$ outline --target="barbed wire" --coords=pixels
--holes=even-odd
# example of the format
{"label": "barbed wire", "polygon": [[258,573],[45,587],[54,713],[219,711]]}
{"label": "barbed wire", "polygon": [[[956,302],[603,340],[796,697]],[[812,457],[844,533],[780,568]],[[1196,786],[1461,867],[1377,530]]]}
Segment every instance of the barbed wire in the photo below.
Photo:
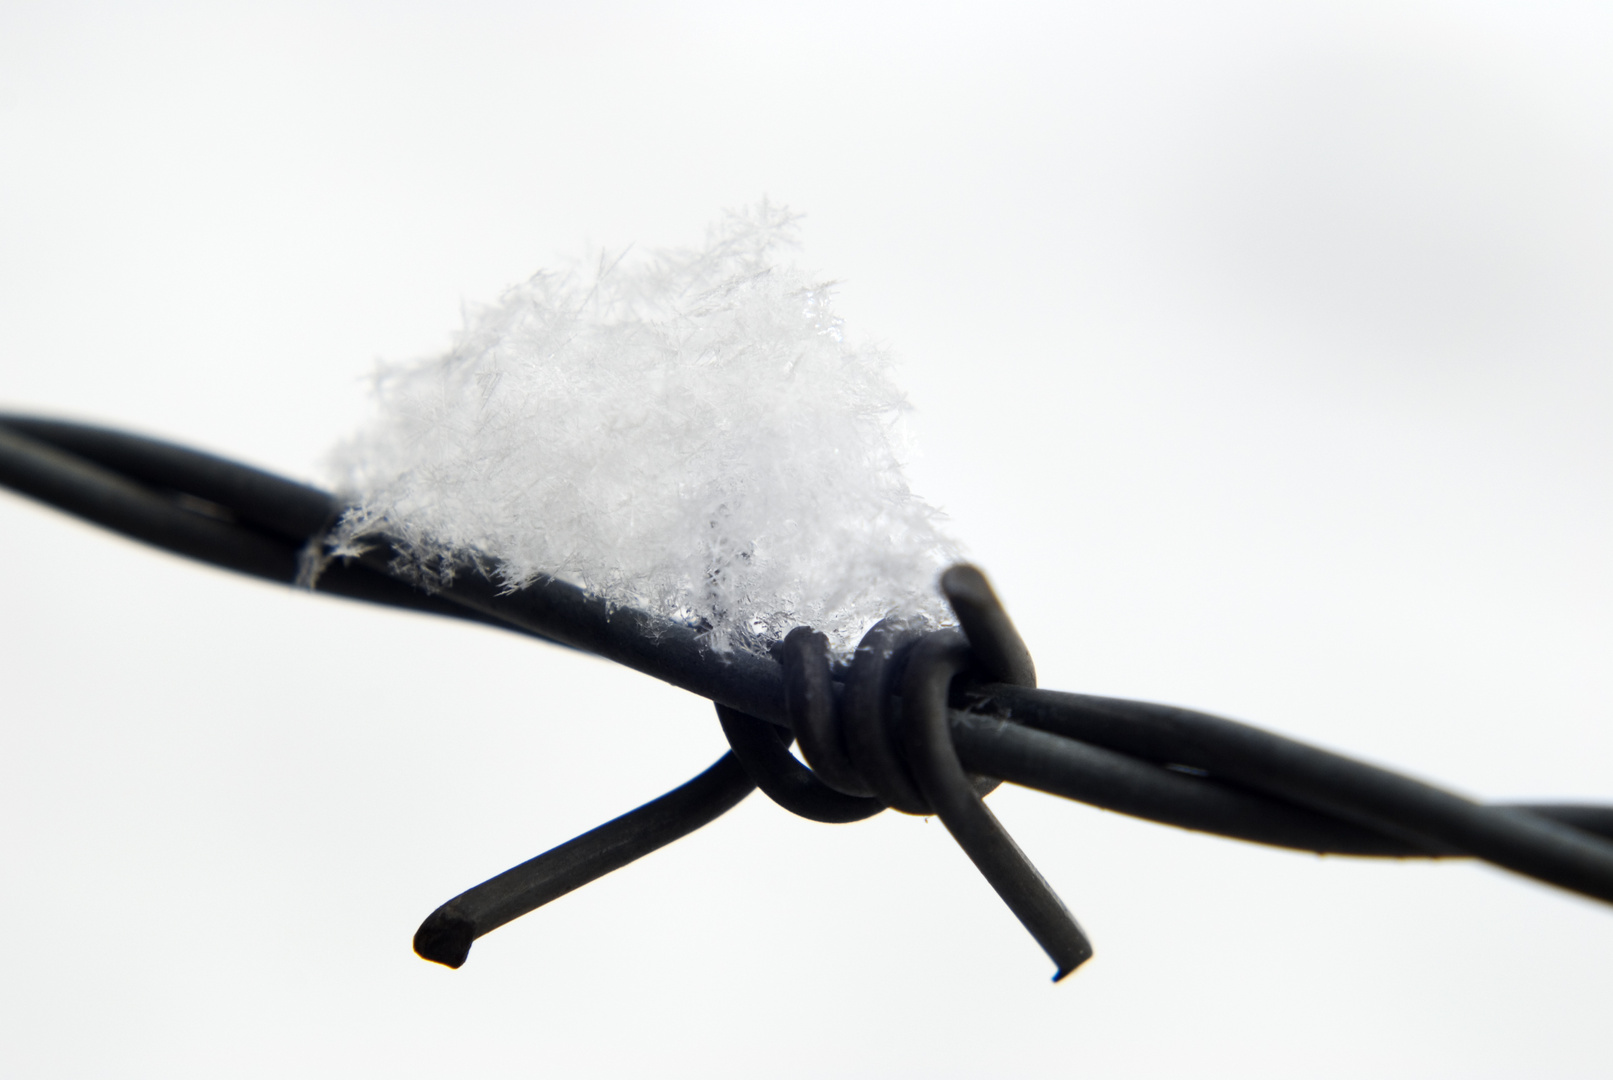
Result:
{"label": "barbed wire", "polygon": [[[1613,806],[1557,803],[1482,804],[1403,775],[1234,721],[1173,706],[1037,689],[1029,653],[982,575],[967,566],[952,569],[942,583],[962,630],[921,636],[884,623],[867,636],[848,665],[832,666],[820,634],[797,629],[768,655],[710,649],[699,628],[605,602],[563,581],[542,577],[519,591],[505,591],[485,573],[461,572],[427,586],[381,535],[356,557],[330,558],[323,539],[346,507],[331,494],[251,467],[145,436],[60,420],[0,413],[0,485],[102,526],[177,554],[256,577],[357,600],[491,625],[603,657],[712,700],[732,747],[714,766],[673,791],[467,891],[432,912],[415,936],[418,954],[457,968],[477,937],[714,821],[758,786],[791,811],[826,821],[856,821],[886,809],[937,814],[1065,975],[1092,954],[1083,931],[980,800],[998,782],[1013,783],[1152,821],[1256,843],[1327,854],[1401,858],[1471,857],[1613,904]],[[799,738],[806,766],[787,752]]]}

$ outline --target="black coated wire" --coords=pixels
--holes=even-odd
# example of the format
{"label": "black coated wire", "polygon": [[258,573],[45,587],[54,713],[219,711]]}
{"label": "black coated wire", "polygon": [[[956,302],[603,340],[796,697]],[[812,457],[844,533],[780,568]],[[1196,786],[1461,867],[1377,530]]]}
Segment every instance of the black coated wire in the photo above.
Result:
{"label": "black coated wire", "polygon": [[863,820],[883,812],[888,807],[877,799],[845,795],[827,786],[813,771],[802,764],[785,748],[790,734],[784,729],[718,703],[716,709],[720,724],[733,753],[755,785],[776,803],[798,816],[822,823],[843,824]]}
{"label": "black coated wire", "polygon": [[[1044,878],[1035,869],[971,785],[951,739],[946,716],[948,694],[953,678],[967,671],[976,660],[970,639],[960,632],[943,631],[926,636],[915,646],[903,677],[903,709],[908,718],[906,726],[908,761],[926,799],[977,868],[1056,964],[1055,982],[1063,978],[1092,956],[1093,950],[1082,929]],[[963,568],[954,568],[947,573],[954,576]]]}
{"label": "black coated wire", "polygon": [[[728,718],[743,716],[801,736],[810,771],[785,751],[785,731],[765,745],[841,798],[916,812],[930,812],[933,793],[921,781],[936,762],[924,762],[939,746],[977,780],[969,792],[975,803],[998,779],[1183,828],[1298,850],[1363,856],[1476,857],[1552,884],[1613,903],[1613,806],[1563,804],[1484,805],[1410,778],[1227,719],[1158,704],[1036,690],[1029,655],[998,605],[981,602],[971,578],[948,590],[971,652],[952,666],[972,673],[928,692],[950,708],[932,709],[946,737],[904,746],[888,725],[834,726],[836,711],[884,715],[919,689],[899,685],[906,650],[915,646],[901,627],[878,626],[838,681],[754,653],[719,654],[706,647],[698,629],[633,610],[613,608],[564,582],[544,578],[515,593],[504,593],[483,575],[463,572],[431,592],[411,583],[409,567],[379,538],[366,554],[326,565],[311,585],[319,592],[493,625],[586,650],[712,699]],[[328,493],[249,467],[154,439],[82,424],[0,414],[0,485],[171,552],[246,574],[293,585],[344,507]],[[458,896],[427,920],[416,940],[422,956],[461,964],[474,937],[700,827],[751,791],[755,767],[734,753],[689,784]]]}
{"label": "black coated wire", "polygon": [[984,691],[994,697],[993,710],[1039,730],[1146,757],[1193,767],[1433,851],[1454,850],[1600,900],[1613,902],[1613,846],[1575,827],[1525,810],[1481,804],[1420,781],[1231,720],[1169,706],[1063,693],[1045,693],[1032,697],[1017,688],[1001,686]]}
{"label": "black coated wire", "polygon": [[628,864],[710,823],[742,801],[756,786],[731,752],[699,775],[674,790],[464,892],[437,909],[422,923],[414,938],[414,949],[421,957],[456,969],[464,963],[475,939],[559,897]]}
{"label": "black coated wire", "polygon": [[[877,625],[858,647],[845,680],[882,688],[891,685],[898,671],[902,690],[898,708],[884,692],[863,699],[848,692],[835,702],[826,638],[802,627],[788,634],[781,650],[787,714],[792,732],[801,736],[809,770],[783,751],[761,722],[718,705],[718,713],[731,747],[759,787],[784,808],[810,819],[835,823],[860,820],[886,809],[881,799],[846,793],[912,787],[900,800],[906,813],[935,814],[1030,934],[1056,963],[1055,982],[1072,972],[1094,953],[1077,921],[981,799],[999,783],[991,778],[969,776],[959,760],[948,722],[948,697],[953,680],[967,673],[975,678],[1035,685],[1028,651],[983,575],[971,566],[955,566],[942,575],[940,586],[964,628],[922,634],[901,654],[881,647],[887,627]],[[851,756],[849,735],[859,730],[884,746],[900,741],[904,752],[871,763],[866,777]],[[882,770],[905,775],[893,786],[894,775],[876,778]]]}

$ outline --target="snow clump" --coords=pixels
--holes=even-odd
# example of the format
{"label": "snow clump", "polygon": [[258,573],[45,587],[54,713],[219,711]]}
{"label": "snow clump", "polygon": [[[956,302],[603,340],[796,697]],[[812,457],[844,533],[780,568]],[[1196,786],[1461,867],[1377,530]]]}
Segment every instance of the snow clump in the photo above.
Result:
{"label": "snow clump", "polygon": [[795,217],[766,202],[712,226],[703,249],[600,261],[597,271],[540,272],[487,307],[470,312],[450,352],[425,362],[384,367],[377,375],[375,418],[336,453],[340,489],[353,508],[331,534],[332,553],[352,552],[377,533],[390,537],[425,585],[465,572],[484,573],[512,591],[544,574],[579,586],[614,604],[641,608],[703,629],[712,648],[762,650],[798,624],[821,629],[843,655],[876,620],[888,615],[949,622],[935,580],[958,551],[940,529],[937,512],[908,490],[899,453],[904,399],[889,377],[890,359],[880,348],[849,345],[831,306],[831,288],[782,259],[795,247]]}

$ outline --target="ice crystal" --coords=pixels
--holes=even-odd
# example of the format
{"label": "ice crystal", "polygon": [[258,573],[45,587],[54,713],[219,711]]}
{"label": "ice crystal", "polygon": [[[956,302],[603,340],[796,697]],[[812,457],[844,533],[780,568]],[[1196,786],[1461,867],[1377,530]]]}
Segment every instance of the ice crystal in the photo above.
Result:
{"label": "ice crystal", "polygon": [[337,551],[380,533],[393,539],[422,576],[484,571],[512,590],[542,574],[573,582],[612,603],[646,609],[705,629],[712,647],[759,649],[797,625],[815,625],[842,651],[871,623],[890,613],[928,619],[945,610],[934,588],[938,570],[956,553],[931,508],[908,490],[898,452],[904,399],[889,378],[890,359],[880,348],[851,345],[831,307],[831,289],[784,259],[795,249],[795,217],[766,202],[712,226],[703,249],[600,260],[595,269],[539,273],[486,308],[470,312],[451,352],[423,363],[385,367],[376,377],[377,416],[337,454],[341,488],[354,507],[331,538]]}

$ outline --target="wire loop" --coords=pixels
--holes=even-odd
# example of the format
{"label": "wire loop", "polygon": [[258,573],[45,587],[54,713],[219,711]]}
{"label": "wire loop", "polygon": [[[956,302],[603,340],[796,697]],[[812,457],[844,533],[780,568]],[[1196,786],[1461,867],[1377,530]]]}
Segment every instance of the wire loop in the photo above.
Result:
{"label": "wire loop", "polygon": [[909,651],[923,635],[899,620],[882,620],[864,635],[853,655],[847,674],[842,699],[844,714],[859,718],[858,722],[842,725],[848,753],[860,774],[870,783],[876,794],[889,808],[911,815],[926,815],[933,812],[907,767],[899,729],[900,718],[893,705]]}
{"label": "wire loop", "polygon": [[862,776],[848,753],[835,694],[828,641],[822,633],[806,627],[796,627],[785,637],[781,649],[787,714],[803,754],[813,773],[829,787],[846,795],[866,798],[875,795],[874,789]]}
{"label": "wire loop", "polygon": [[847,823],[865,819],[886,809],[877,799],[849,796],[831,788],[790,754],[787,745],[794,740],[787,730],[717,703],[716,712],[733,753],[757,787],[776,803],[798,816],[825,823]]}

